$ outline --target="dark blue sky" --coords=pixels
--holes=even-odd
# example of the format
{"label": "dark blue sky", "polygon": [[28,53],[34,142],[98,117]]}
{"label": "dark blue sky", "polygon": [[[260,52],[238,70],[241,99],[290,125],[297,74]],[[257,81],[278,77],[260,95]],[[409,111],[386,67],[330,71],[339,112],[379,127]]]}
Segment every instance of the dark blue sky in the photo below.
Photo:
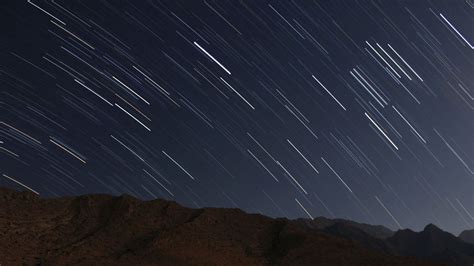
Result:
{"label": "dark blue sky", "polygon": [[391,227],[419,229],[430,222],[454,233],[474,226],[473,62],[473,4],[469,1],[78,1],[35,1],[3,1],[0,5],[0,185],[20,189],[30,189],[46,197],[90,193],[130,194],[143,199],[167,198],[192,207],[238,207],[250,212],[272,216],[303,217],[338,217]]}

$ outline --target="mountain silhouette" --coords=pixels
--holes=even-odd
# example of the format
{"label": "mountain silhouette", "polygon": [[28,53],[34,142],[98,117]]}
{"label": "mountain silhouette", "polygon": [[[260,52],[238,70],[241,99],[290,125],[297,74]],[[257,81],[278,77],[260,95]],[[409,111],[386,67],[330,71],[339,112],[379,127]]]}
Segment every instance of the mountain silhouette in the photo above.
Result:
{"label": "mountain silhouette", "polygon": [[414,256],[422,258],[430,258],[439,261],[443,261],[451,263],[453,265],[474,265],[474,245],[467,243],[451,234],[444,231],[432,224],[428,224],[422,232],[414,232],[409,229],[401,230],[397,231],[394,235],[386,240],[389,243],[396,249],[399,255],[410,256]]}
{"label": "mountain silhouette", "polygon": [[342,219],[330,219],[323,217],[317,217],[312,220],[308,219],[296,219],[295,222],[307,227],[312,228],[320,229],[324,229],[331,226],[335,224],[342,224],[359,229],[371,236],[377,238],[381,239],[385,239],[393,235],[394,233],[393,231],[383,226],[379,225],[372,225],[363,223],[359,223],[354,221]]}
{"label": "mountain silhouette", "polygon": [[7,265],[462,265],[472,259],[473,246],[431,225],[418,233],[407,230],[398,231],[386,239],[376,238],[348,222],[335,222],[323,228],[310,228],[301,224],[302,220],[274,219],[258,214],[248,214],[238,209],[211,208],[195,209],[183,207],[174,202],[163,200],[142,201],[127,195],[116,197],[103,194],[43,199],[30,192],[21,192],[0,188],[0,265]]}
{"label": "mountain silhouette", "polygon": [[474,244],[474,229],[470,229],[472,230],[465,230],[460,233],[458,237],[464,241],[468,243]]}
{"label": "mountain silhouette", "polygon": [[469,240],[474,230],[467,230],[457,237],[440,229],[432,224],[427,225],[422,232],[415,232],[409,229],[401,230],[394,232],[387,228],[379,225],[370,225],[342,219],[330,219],[322,217],[312,219],[297,219],[292,222],[306,227],[320,230],[331,235],[340,237],[351,240],[364,247],[369,249],[381,251],[387,254],[402,256],[411,256],[423,258],[427,258],[448,263],[451,265],[468,265],[470,266],[474,264],[474,246]]}

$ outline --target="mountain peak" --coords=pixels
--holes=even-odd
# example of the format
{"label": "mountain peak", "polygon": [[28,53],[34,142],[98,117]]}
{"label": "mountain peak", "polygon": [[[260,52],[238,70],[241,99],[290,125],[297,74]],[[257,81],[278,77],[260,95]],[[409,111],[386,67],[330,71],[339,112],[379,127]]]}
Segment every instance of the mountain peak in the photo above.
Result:
{"label": "mountain peak", "polygon": [[430,223],[426,225],[423,231],[432,232],[445,232],[442,230],[438,227],[432,223]]}

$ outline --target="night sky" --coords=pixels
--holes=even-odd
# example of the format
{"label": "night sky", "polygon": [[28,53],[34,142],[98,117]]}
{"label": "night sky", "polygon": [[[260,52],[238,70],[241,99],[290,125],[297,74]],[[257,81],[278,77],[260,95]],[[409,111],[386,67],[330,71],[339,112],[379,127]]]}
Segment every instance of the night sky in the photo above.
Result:
{"label": "night sky", "polygon": [[474,4],[471,0],[409,1],[296,1],[224,1],[220,0],[120,1],[6,0],[0,6],[0,186],[33,191],[45,197],[91,193],[128,194],[144,199],[165,198],[192,207],[237,207],[249,212],[278,217],[334,217],[387,226],[392,229],[407,228],[418,230],[430,222],[456,234],[474,226],[474,56]]}

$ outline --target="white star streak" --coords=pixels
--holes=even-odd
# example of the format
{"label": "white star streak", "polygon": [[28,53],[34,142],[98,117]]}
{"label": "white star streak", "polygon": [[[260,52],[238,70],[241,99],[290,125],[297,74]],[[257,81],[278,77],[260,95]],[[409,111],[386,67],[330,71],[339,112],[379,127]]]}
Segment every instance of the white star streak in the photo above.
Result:
{"label": "white star streak", "polygon": [[441,14],[439,14],[444,21],[460,36],[463,40],[463,41],[467,43],[471,49],[474,49],[474,46],[469,43],[469,41],[467,41],[465,37],[453,26],[443,15],[443,14],[439,13]]}
{"label": "white star streak", "polygon": [[295,198],[295,200],[298,204],[310,218],[310,219],[314,219],[313,217],[306,209],[298,200],[298,199]]}
{"label": "white star streak", "polygon": [[64,146],[60,144],[52,139],[50,139],[50,143],[51,142],[65,151],[71,155],[85,164],[86,164],[86,161],[78,155],[76,154],[75,153]]}
{"label": "white star streak", "polygon": [[237,91],[226,81],[221,77],[219,78],[231,89],[248,105],[254,110],[255,110],[254,106],[247,101],[241,94]]}
{"label": "white star streak", "polygon": [[91,89],[83,83],[80,81],[76,79],[73,80],[85,88],[98,97],[104,101],[111,106],[113,106],[113,104],[97,93]]}
{"label": "white star streak", "polygon": [[372,45],[366,41],[366,44],[376,53],[389,68],[396,74],[398,78],[402,78],[401,77],[395,69],[382,57],[378,51],[374,49]]}
{"label": "white star streak", "polygon": [[456,198],[455,200],[457,201],[457,202],[466,213],[471,219],[472,220],[474,220],[474,218],[471,214],[460,201]]}
{"label": "white star streak", "polygon": [[254,155],[251,151],[247,149],[247,151],[261,166],[273,177],[276,182],[280,182],[279,181],[269,169]]}
{"label": "white star streak", "polygon": [[195,45],[210,58],[224,70],[224,71],[230,75],[231,75],[231,72],[225,67],[216,59],[210,54],[202,47],[196,42],[194,42]]}
{"label": "white star streak", "polygon": [[402,226],[400,224],[391,213],[380,200],[376,195],[375,197],[376,199],[379,203],[389,215],[394,221],[401,230],[402,228]]}
{"label": "white star streak", "polygon": [[141,125],[146,129],[149,131],[151,131],[151,129],[144,125],[144,124],[131,114],[119,105],[116,102],[115,105],[116,106],[128,115],[137,122]]}
{"label": "white star streak", "polygon": [[346,109],[341,103],[327,88],[313,75],[312,74],[313,79],[315,79],[331,97],[337,102],[344,111],[346,111]]}
{"label": "white star streak", "polygon": [[85,41],[80,38],[79,37],[68,30],[55,22],[51,20],[50,22],[52,23],[63,30],[68,33],[74,37],[82,43],[89,47],[90,49],[95,50],[95,48],[91,45]]}
{"label": "white star streak", "polygon": [[426,143],[425,139],[420,135],[417,131],[407,120],[395,107],[395,106],[392,105],[392,107],[397,113],[409,126],[423,142]]}
{"label": "white star streak", "polygon": [[305,194],[309,194],[306,191],[299,183],[287,170],[279,161],[276,161],[276,164],[280,166],[284,171],[298,186]]}
{"label": "white star streak", "polygon": [[319,174],[319,172],[314,166],[300,151],[288,138],[287,141],[298,153],[311,167],[315,172]]}
{"label": "white star streak", "polygon": [[413,80],[412,79],[404,70],[384,49],[377,43],[376,44],[389,59],[402,71],[409,80]]}
{"label": "white star streak", "polygon": [[164,189],[170,194],[173,196],[175,195],[170,191],[160,182],[152,175],[144,169],[142,170],[156,182]]}
{"label": "white star streak", "polygon": [[471,174],[474,174],[474,172],[467,164],[464,160],[454,149],[444,138],[435,128],[433,128],[436,134],[442,139],[445,144],[451,151],[461,162],[465,167]]}
{"label": "white star streak", "polygon": [[331,166],[322,156],[321,158],[322,160],[329,168],[338,178],[348,190],[352,193],[354,192],[351,189],[339,175]]}
{"label": "white star streak", "polygon": [[423,80],[413,69],[399,54],[394,48],[392,48],[390,44],[388,44],[389,48],[398,56],[411,71],[423,82]]}
{"label": "white star streak", "polygon": [[3,178],[4,177],[24,187],[36,194],[39,195],[39,193],[28,186],[20,182],[5,174],[3,174]]}
{"label": "white star streak", "polygon": [[112,78],[124,87],[130,91],[136,96],[146,103],[146,104],[150,105],[150,103],[137,93],[128,86],[121,81],[116,78],[117,77],[112,76]]}
{"label": "white star streak", "polygon": [[45,10],[29,0],[27,0],[28,3],[34,6],[40,10],[41,11],[53,18],[64,25],[66,25],[66,23],[62,21]]}
{"label": "white star streak", "polygon": [[116,138],[112,135],[109,136],[115,140],[129,151],[139,159],[145,163],[147,162],[140,156],[130,148],[121,141]]}
{"label": "white star streak", "polygon": [[195,180],[195,178],[185,169],[174,159],[164,151],[162,149],[162,153],[167,157],[175,164],[184,172],[193,180]]}
{"label": "white star streak", "polygon": [[385,133],[373,119],[366,113],[365,114],[365,115],[376,127],[382,134],[391,144],[397,151],[398,149],[398,148],[394,143]]}

